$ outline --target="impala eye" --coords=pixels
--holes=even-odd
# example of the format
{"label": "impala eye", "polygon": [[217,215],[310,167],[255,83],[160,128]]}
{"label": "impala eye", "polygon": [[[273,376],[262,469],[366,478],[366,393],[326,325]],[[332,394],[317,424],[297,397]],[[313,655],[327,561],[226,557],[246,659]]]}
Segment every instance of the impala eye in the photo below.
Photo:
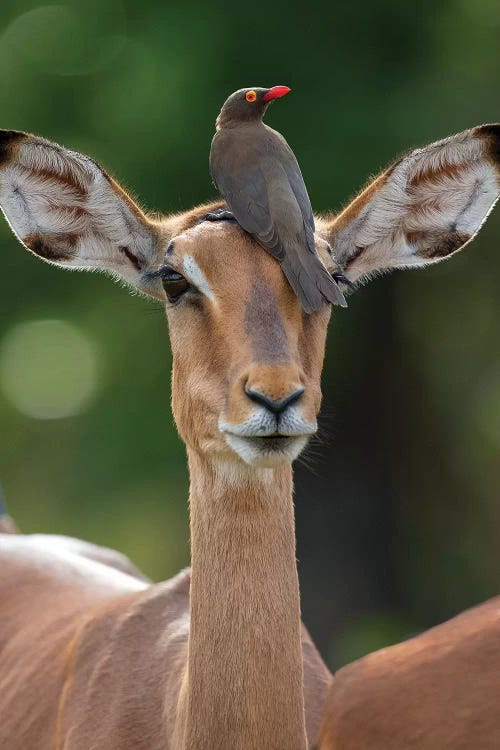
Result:
{"label": "impala eye", "polygon": [[190,285],[188,281],[180,274],[176,271],[165,266],[161,271],[161,277],[164,289],[168,298],[169,302],[175,302],[189,289]]}
{"label": "impala eye", "polygon": [[246,100],[251,103],[256,101],[257,97],[257,96],[256,92],[252,90],[253,91],[248,91],[246,94]]}

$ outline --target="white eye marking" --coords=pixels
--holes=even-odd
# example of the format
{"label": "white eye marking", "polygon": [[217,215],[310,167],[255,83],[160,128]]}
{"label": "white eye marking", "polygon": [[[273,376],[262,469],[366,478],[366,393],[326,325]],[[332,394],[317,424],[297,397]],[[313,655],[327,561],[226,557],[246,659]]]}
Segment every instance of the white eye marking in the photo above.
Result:
{"label": "white eye marking", "polygon": [[213,302],[215,301],[214,295],[202,270],[191,255],[185,255],[183,261],[183,267],[185,275],[189,278],[198,289]]}

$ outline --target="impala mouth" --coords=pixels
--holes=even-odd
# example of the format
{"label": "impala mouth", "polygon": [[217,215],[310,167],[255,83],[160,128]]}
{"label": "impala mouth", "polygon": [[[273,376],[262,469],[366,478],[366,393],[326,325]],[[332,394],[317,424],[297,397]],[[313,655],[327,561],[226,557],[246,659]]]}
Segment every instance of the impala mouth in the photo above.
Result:
{"label": "impala mouth", "polygon": [[223,435],[228,446],[247,464],[259,466],[275,466],[292,463],[302,451],[310,438],[317,430],[316,422],[309,422],[302,417],[300,411],[292,406],[279,416],[264,408],[256,408],[244,423],[233,423],[219,420],[219,429]]}
{"label": "impala mouth", "polygon": [[271,436],[253,437],[248,439],[255,442],[256,445],[261,445],[264,450],[282,450],[286,448],[286,446],[292,443],[298,439],[307,439],[307,436],[297,436],[275,435],[269,435]]}
{"label": "impala mouth", "polygon": [[289,435],[275,434],[260,436],[242,436],[226,431],[224,435],[227,444],[244,462],[250,465],[266,467],[274,467],[286,464],[291,464],[300,454],[308,442],[310,435]]}

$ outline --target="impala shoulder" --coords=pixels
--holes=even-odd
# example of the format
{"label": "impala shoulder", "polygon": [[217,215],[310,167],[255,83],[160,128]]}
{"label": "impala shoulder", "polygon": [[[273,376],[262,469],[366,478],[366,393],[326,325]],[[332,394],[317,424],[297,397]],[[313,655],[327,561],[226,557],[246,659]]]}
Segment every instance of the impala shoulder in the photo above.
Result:
{"label": "impala shoulder", "polygon": [[[335,674],[325,706],[319,747],[323,750],[355,750],[366,746],[370,738],[372,750],[398,750],[402,748],[417,747],[427,750],[438,747],[442,750],[454,750],[458,747],[499,747],[500,731],[497,719],[497,706],[495,701],[496,677],[500,671],[500,597],[496,597],[402,643],[377,651],[342,668]],[[473,737],[489,737],[487,744],[474,744]],[[458,736],[469,744],[453,745],[453,738]],[[474,684],[477,689],[474,696],[468,688]]]}
{"label": "impala shoulder", "polygon": [[34,535],[3,535],[0,539],[0,558],[16,568],[19,576],[39,576],[54,586],[71,586],[79,590],[86,590],[94,595],[96,599],[110,597],[118,594],[139,591],[148,588],[149,582],[131,565],[125,564],[126,558],[110,550],[69,538],[49,535],[36,534]]}

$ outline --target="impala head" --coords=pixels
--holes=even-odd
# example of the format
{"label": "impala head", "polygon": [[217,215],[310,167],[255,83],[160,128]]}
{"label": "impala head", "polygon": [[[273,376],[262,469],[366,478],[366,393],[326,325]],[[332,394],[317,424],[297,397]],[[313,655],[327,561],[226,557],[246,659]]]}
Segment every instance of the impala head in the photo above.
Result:
{"label": "impala head", "polygon": [[160,271],[167,296],[167,311],[173,355],[173,406],[175,418],[183,439],[192,447],[229,459],[236,457],[250,464],[269,466],[294,460],[315,430],[320,403],[320,380],[326,332],[330,311],[328,307],[313,315],[305,314],[275,260],[233,222],[200,222],[178,234],[168,245]]}
{"label": "impala head", "polygon": [[[304,314],[275,260],[234,223],[203,221],[211,205],[157,221],[148,218],[100,166],[88,158],[37,137],[13,131],[0,131],[0,204],[14,232],[30,251],[49,262],[69,268],[96,268],[107,271],[166,304],[173,354],[173,408],[179,431],[189,447],[218,458],[260,466],[273,466],[293,462],[315,430],[320,403],[320,380],[329,307],[311,315]],[[419,266],[442,260],[462,248],[476,234],[500,193],[500,125],[480,126],[404,156],[372,182],[338,217],[317,218],[317,248],[326,266],[346,274],[352,282],[392,268]]]}

